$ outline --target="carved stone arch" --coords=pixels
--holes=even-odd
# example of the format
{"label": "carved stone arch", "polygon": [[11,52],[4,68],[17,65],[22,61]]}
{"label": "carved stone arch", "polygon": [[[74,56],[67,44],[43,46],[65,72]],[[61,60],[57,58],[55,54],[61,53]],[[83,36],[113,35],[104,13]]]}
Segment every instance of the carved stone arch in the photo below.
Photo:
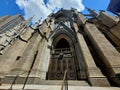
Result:
{"label": "carved stone arch", "polygon": [[[68,71],[68,79],[71,80],[75,80],[84,79],[82,78],[81,77],[83,73],[82,71],[80,75],[80,66],[81,68],[79,61],[81,59],[77,59],[79,58],[75,55],[79,55],[75,53],[77,53],[81,54],[78,52],[77,43],[77,38],[74,32],[74,35],[72,30],[70,33],[69,29],[67,30],[63,28],[59,28],[61,29],[57,29],[57,31],[52,35],[50,39],[52,40],[52,49],[50,62],[49,67],[48,73],[47,77],[48,75],[47,79],[54,80],[62,80],[63,78],[64,73],[65,69],[63,70],[61,69],[65,67],[62,67],[62,66],[66,65],[63,63],[66,62],[68,66],[71,65],[69,68],[69,70],[72,66],[73,67],[72,69]],[[69,48],[68,48],[64,50],[61,47],[61,50],[59,50],[63,52],[57,52],[60,51],[56,48],[55,48],[58,43],[61,39],[65,39],[69,44],[70,45]],[[59,59],[60,58],[62,58],[63,56],[63,59],[59,61]],[[60,64],[61,67],[60,68],[57,67],[59,66],[59,65]],[[59,77],[60,72],[63,75],[61,75]],[[67,51],[67,53],[65,52],[63,51]],[[68,56],[68,58],[65,57]],[[58,70],[56,70],[57,68],[58,68]],[[59,68],[60,70],[62,71],[59,71]],[[67,63],[70,62],[72,63]],[[58,78],[57,76],[58,73]],[[58,60],[57,58],[58,56]],[[59,63],[58,65],[58,61]],[[62,61],[62,65],[61,63]]]}
{"label": "carved stone arch", "polygon": [[77,37],[74,35],[76,34],[71,31],[70,33],[69,29],[67,30],[63,28],[62,29],[58,29],[55,34],[51,37],[52,41],[52,43],[53,49],[55,45],[56,47],[57,42],[62,38],[66,39],[68,42],[70,46],[70,48],[73,52],[73,49],[76,53],[75,46],[76,42],[77,44]]}
{"label": "carved stone arch", "polygon": [[[56,33],[51,38],[54,41],[56,37],[60,38],[63,35],[63,36],[65,39],[68,40],[68,39],[74,43],[77,41],[77,37],[75,36],[75,33],[73,33],[72,31],[70,32],[68,30],[64,29],[63,28],[56,31]],[[57,36],[61,35],[60,37]],[[71,39],[71,40],[70,40]]]}

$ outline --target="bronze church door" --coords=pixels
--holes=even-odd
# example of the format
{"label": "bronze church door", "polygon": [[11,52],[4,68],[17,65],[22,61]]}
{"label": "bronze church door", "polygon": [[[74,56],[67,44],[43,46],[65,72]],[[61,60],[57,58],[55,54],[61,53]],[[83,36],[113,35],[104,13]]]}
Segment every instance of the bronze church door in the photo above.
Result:
{"label": "bronze church door", "polygon": [[72,53],[70,49],[71,48],[61,48],[53,50],[55,51],[54,54],[51,55],[51,58],[49,67],[47,79],[50,80],[62,80],[66,69],[67,71],[67,79],[70,80],[75,80],[76,78],[75,66],[74,59],[72,55]]}

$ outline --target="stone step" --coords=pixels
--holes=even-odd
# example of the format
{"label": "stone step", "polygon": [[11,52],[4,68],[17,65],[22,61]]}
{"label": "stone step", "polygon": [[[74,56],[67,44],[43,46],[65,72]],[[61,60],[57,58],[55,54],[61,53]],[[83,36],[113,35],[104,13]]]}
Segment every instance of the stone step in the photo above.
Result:
{"label": "stone step", "polygon": [[[62,82],[64,81],[60,80],[41,80],[35,84],[46,85],[62,85]],[[90,86],[86,81],[82,81],[72,80],[68,80],[68,85],[71,86]]]}
{"label": "stone step", "polygon": [[[41,80],[38,78],[28,78],[27,83],[28,84],[32,84],[36,85],[34,84],[43,85],[61,85],[63,81],[64,80]],[[87,81],[83,80],[78,80],[80,81],[76,80],[68,80],[68,85],[75,86],[90,86]],[[15,78],[16,77],[7,77],[3,79],[2,80],[2,84],[12,84]],[[24,84],[25,83],[25,79],[27,78],[21,77],[20,77],[16,79],[15,84]]]}
{"label": "stone step", "polygon": [[[59,85],[26,85],[24,89],[25,90],[61,90],[61,86]],[[120,90],[120,88],[114,87],[97,87],[83,86],[68,86],[68,90]],[[23,89],[23,85],[21,84],[17,85],[14,85],[12,89],[13,90],[23,90],[22,87]],[[5,84],[1,86],[0,85],[0,90],[6,90],[10,89],[10,85],[6,84]],[[65,90],[64,88],[63,90]]]}

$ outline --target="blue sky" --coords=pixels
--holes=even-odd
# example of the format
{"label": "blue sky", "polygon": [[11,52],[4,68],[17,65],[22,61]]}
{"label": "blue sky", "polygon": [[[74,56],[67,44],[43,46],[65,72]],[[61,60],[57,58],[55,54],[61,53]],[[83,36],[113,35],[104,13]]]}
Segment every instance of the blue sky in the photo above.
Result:
{"label": "blue sky", "polygon": [[[48,15],[52,10],[53,12],[53,8],[56,9],[54,8],[58,8],[59,4],[61,8],[62,7],[67,8],[67,5],[69,9],[70,7],[74,7],[81,11],[81,12],[86,13],[88,12],[85,9],[83,12],[83,8],[86,7],[88,7],[95,10],[99,11],[100,10],[106,10],[107,7],[110,1],[111,0],[4,0],[0,0],[1,1],[0,4],[0,16],[11,15],[21,14],[26,18],[27,18],[35,14],[36,15],[36,19],[34,20],[38,20],[40,17],[40,16],[44,18]],[[71,2],[69,3],[68,1],[69,1]],[[80,1],[79,3],[77,2]],[[48,14],[44,14],[47,13],[48,13]],[[39,7],[39,11],[38,9]],[[68,2],[68,5],[67,4]],[[71,3],[71,6],[70,5]]]}
{"label": "blue sky", "polygon": [[0,0],[0,16],[11,15],[15,15],[20,13],[20,14],[24,15],[24,12],[21,10],[20,10],[18,6],[15,2],[15,0]]}
{"label": "blue sky", "polygon": [[[108,5],[109,5],[110,0],[83,0],[83,4],[87,7],[88,7],[97,11],[102,10],[108,11],[106,10]],[[86,11],[87,10],[82,11],[85,13]]]}

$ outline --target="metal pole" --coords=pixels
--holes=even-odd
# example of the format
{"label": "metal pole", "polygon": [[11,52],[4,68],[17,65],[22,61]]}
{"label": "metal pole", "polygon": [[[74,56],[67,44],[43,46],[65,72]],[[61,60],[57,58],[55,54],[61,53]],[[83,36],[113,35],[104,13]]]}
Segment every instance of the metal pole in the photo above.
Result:
{"label": "metal pole", "polygon": [[66,78],[67,70],[65,70],[65,71],[62,84],[61,90],[63,90],[64,84]]}

